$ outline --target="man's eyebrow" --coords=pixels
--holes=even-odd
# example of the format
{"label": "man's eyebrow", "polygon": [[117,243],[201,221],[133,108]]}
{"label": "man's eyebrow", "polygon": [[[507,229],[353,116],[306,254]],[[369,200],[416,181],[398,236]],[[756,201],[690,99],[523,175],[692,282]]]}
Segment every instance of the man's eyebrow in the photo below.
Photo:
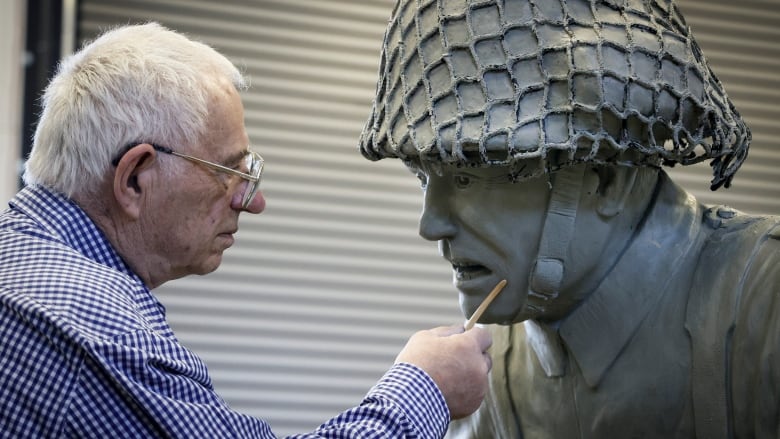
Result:
{"label": "man's eyebrow", "polygon": [[249,148],[244,148],[244,149],[227,157],[223,162],[226,166],[230,167],[230,165],[234,165],[240,163],[243,158],[249,153]]}

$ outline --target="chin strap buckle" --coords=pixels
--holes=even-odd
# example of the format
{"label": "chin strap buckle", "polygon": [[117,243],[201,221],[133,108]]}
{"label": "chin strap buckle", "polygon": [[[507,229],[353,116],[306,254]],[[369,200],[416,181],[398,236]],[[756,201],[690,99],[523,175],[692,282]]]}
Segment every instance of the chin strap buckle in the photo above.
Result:
{"label": "chin strap buckle", "polygon": [[540,239],[538,256],[529,278],[529,295],[546,301],[557,297],[560,290],[565,270],[564,263],[566,253],[574,235],[575,223],[580,197],[582,182],[586,166],[585,164],[564,167],[553,174],[554,181],[550,199]]}

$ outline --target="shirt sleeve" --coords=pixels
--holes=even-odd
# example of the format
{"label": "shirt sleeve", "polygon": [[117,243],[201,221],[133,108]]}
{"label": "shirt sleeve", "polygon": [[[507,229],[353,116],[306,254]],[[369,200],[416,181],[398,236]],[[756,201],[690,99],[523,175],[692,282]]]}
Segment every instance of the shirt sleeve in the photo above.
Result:
{"label": "shirt sleeve", "polygon": [[[143,330],[111,342],[90,344],[68,414],[65,431],[73,436],[106,437],[143,437],[276,438],[266,421],[233,411],[214,391],[205,366],[199,358],[173,340],[156,337]],[[370,391],[361,404],[324,423],[313,432],[291,436],[303,439],[326,438],[330,439],[353,438],[441,438],[447,430],[449,411],[437,386],[425,372],[409,364],[397,364],[390,369]]]}
{"label": "shirt sleeve", "polygon": [[439,438],[444,436],[449,422],[450,414],[444,399],[435,383],[424,371],[410,364],[400,363],[391,368],[371,390],[363,401],[361,405],[345,412],[321,426],[313,436],[295,436],[300,437],[345,438]]}

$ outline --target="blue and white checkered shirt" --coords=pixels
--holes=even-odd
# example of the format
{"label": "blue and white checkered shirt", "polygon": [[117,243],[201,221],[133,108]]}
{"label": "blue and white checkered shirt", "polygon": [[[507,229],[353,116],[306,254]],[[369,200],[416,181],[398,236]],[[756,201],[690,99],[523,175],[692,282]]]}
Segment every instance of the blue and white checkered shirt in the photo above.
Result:
{"label": "blue and white checkered shirt", "polygon": [[[0,218],[0,438],[90,437],[275,438],[267,422],[232,411],[214,390],[205,364],[193,353],[179,344],[165,319],[164,308],[109,244],[104,235],[79,207],[67,199],[40,187],[29,187],[20,191]],[[390,369],[358,406],[323,424],[314,432],[297,436],[303,438],[440,438],[446,430],[449,413],[442,396],[430,377],[415,366],[399,364]]]}

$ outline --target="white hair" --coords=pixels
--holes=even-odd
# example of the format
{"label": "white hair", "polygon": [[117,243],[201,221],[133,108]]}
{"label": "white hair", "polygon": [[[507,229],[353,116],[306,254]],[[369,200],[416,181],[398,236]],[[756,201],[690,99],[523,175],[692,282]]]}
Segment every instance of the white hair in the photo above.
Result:
{"label": "white hair", "polygon": [[111,166],[111,160],[120,155],[128,145],[141,142],[157,143],[167,145],[195,145],[205,133],[211,98],[219,79],[226,79],[239,90],[246,88],[246,81],[236,67],[226,58],[210,47],[155,23],[119,27],[108,31],[59,64],[57,73],[46,88],[42,103],[43,109],[36,129],[32,151],[25,165],[24,182],[29,185],[42,185],[70,197],[76,194],[93,193]]}

